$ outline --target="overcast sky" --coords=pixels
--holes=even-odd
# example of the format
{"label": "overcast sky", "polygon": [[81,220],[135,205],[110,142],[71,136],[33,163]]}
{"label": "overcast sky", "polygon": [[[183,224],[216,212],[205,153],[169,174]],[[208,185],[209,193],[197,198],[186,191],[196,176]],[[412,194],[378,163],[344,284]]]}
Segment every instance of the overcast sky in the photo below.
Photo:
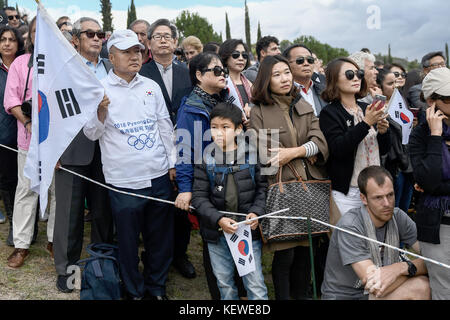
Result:
{"label": "overcast sky", "polygon": [[[281,39],[292,40],[302,35],[310,35],[335,47],[345,48],[352,53],[366,46],[375,53],[387,53],[388,44],[391,44],[392,55],[397,57],[420,60],[425,53],[436,50],[444,50],[445,43],[450,41],[450,0],[444,0],[395,0],[248,0],[248,4],[252,31],[252,42],[256,42],[256,31],[259,20],[263,35],[273,35]],[[232,38],[245,38],[244,19],[244,0],[136,0],[137,17],[152,22],[161,17],[173,19],[182,11],[186,9],[192,12],[197,12],[212,24],[216,32],[225,34],[225,11],[229,15]],[[91,16],[101,20],[100,1],[90,0],[64,1],[60,0],[41,0],[52,16],[56,19],[62,15],[68,15],[74,20],[82,16]],[[115,29],[122,29],[126,27],[126,12],[131,0],[112,0],[113,22]],[[35,15],[36,7],[32,6],[33,0],[17,1],[19,8],[25,8],[31,16]]]}

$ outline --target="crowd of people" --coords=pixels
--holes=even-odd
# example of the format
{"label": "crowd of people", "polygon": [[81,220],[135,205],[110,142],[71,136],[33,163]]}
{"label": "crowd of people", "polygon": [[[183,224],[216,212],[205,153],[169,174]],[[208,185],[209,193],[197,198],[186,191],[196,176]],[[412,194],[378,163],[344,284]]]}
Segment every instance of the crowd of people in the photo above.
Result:
{"label": "crowd of people", "polygon": [[[49,194],[49,204],[46,212],[48,251],[55,263],[56,286],[60,292],[71,293],[69,266],[75,265],[82,255],[84,222],[91,221],[91,243],[117,244],[119,267],[125,299],[167,300],[166,281],[171,265],[186,278],[195,279],[197,273],[187,254],[192,228],[199,228],[203,243],[203,263],[211,299],[269,299],[260,261],[263,251],[273,252],[271,271],[276,300],[311,299],[314,283],[324,299],[450,299],[450,270],[420,258],[411,259],[391,247],[404,248],[449,265],[450,225],[450,75],[443,52],[430,52],[423,57],[420,70],[408,70],[399,63],[384,65],[365,48],[346,57],[335,58],[326,65],[304,44],[294,44],[281,51],[279,40],[273,36],[263,36],[256,44],[256,60],[242,39],[229,39],[222,43],[202,43],[196,36],[189,36],[179,43],[177,28],[167,19],[134,21],[127,30],[105,32],[99,22],[87,16],[72,23],[69,17],[61,17],[55,23],[105,89],[105,94],[94,117],[86,123],[58,161]],[[22,106],[31,99],[33,87],[33,52],[36,33],[36,17],[29,23],[13,8],[4,8],[7,24],[0,28],[0,144],[17,149],[19,153],[0,147],[0,193],[6,217],[0,212],[0,223],[9,222],[8,246],[14,248],[6,261],[8,268],[21,269],[30,253],[29,248],[36,239],[39,218],[38,195],[30,190],[30,182],[23,173],[31,136],[31,119]],[[389,245],[385,247],[339,230],[314,236],[312,240],[264,241],[257,216],[265,215],[268,186],[298,180],[331,180],[329,218],[335,226]],[[224,235],[237,232],[237,223],[246,220],[251,229],[255,271],[240,278]],[[414,128],[406,145],[402,143],[402,127],[385,112],[396,89],[400,92],[408,108],[414,115]],[[174,204],[130,196],[103,188],[60,169],[60,166],[119,190],[170,201]],[[243,138],[250,131],[257,131],[257,149]],[[310,249],[314,252],[314,277],[311,268]],[[272,132],[279,132],[278,141],[274,141]]]}

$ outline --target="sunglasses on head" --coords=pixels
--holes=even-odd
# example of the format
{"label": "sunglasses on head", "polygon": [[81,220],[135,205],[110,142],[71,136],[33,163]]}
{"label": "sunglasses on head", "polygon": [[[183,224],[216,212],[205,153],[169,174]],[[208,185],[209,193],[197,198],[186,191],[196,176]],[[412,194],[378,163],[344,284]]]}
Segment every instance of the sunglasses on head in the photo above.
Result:
{"label": "sunglasses on head", "polygon": [[223,73],[226,78],[228,74],[228,70],[219,66],[215,66],[214,68],[206,69],[203,70],[203,73],[212,71],[216,77],[220,77]]}
{"label": "sunglasses on head", "polygon": [[232,52],[231,57],[234,59],[238,59],[242,54],[242,56],[246,61],[249,57],[248,53],[244,51],[240,52],[236,50]]}
{"label": "sunglasses on head", "polygon": [[20,16],[18,15],[10,15],[12,16],[8,16],[8,17],[9,20],[13,20],[14,18],[18,20],[20,19]]}
{"label": "sunglasses on head", "polygon": [[295,60],[296,64],[300,65],[304,64],[305,60],[310,64],[314,64],[315,60],[315,58],[311,56],[307,56],[309,57],[304,58],[306,57],[299,57]]}
{"label": "sunglasses on head", "polygon": [[406,72],[401,72],[403,73],[397,72],[393,72],[393,73],[395,77],[395,78],[399,78],[401,76],[402,78],[406,78],[407,74]]}
{"label": "sunglasses on head", "polygon": [[355,76],[360,80],[364,78],[364,71],[362,70],[357,70],[356,72],[352,70],[347,70],[346,72],[345,70],[345,75],[348,80],[353,80]]}
{"label": "sunglasses on head", "polygon": [[86,30],[88,31],[84,31],[80,32],[80,34],[85,33],[88,38],[94,38],[96,34],[99,39],[104,39],[106,37],[106,33],[103,31],[98,31]]}

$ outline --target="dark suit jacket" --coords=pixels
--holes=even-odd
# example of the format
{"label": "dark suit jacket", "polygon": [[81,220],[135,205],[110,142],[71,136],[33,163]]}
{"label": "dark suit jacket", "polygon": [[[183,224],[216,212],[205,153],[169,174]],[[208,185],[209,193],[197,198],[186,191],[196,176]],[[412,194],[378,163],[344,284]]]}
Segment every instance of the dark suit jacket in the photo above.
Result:
{"label": "dark suit jacket", "polygon": [[322,74],[314,73],[311,79],[314,83],[313,89],[314,93],[318,98],[320,105],[316,107],[317,112],[319,117],[321,110],[328,104],[322,99],[321,95],[324,90],[325,90],[326,86],[326,78]]}
{"label": "dark suit jacket", "polygon": [[173,71],[172,96],[172,101],[170,98],[158,68],[155,61],[153,60],[143,65],[139,73],[143,76],[151,79],[157,83],[160,87],[164,96],[165,101],[170,115],[173,123],[176,123],[177,116],[177,112],[180,106],[182,98],[187,95],[192,91],[192,86],[189,73],[189,69],[181,63],[174,61],[172,65]]}
{"label": "dark suit jacket", "polygon": [[[90,140],[84,135],[83,130],[81,130],[68,147],[63,154],[60,159],[61,166],[67,165],[80,166],[89,165],[92,161],[94,156],[95,146],[95,142]],[[103,59],[104,65],[107,72],[113,67],[110,61],[106,59]]]}

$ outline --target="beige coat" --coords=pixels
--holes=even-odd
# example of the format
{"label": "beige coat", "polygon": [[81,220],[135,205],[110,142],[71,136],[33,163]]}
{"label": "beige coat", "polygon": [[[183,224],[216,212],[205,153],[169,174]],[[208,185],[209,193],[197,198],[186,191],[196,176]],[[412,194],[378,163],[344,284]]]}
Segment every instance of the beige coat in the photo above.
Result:
{"label": "beige coat", "polygon": [[[270,159],[270,155],[262,154],[275,143],[270,136],[274,129],[279,129],[279,137],[280,147],[285,148],[299,147],[312,140],[319,148],[318,160],[314,165],[310,164],[306,159],[294,159],[290,163],[297,171],[304,180],[313,179],[327,179],[327,175],[325,165],[329,155],[327,142],[319,127],[319,119],[315,116],[311,105],[302,99],[296,103],[293,109],[291,122],[289,114],[289,105],[293,98],[287,97],[274,96],[276,104],[270,105],[253,106],[251,110],[250,122],[250,126],[258,132],[261,129],[268,129],[266,137],[260,137],[259,146],[259,153],[262,163],[265,164]],[[294,247],[300,245],[308,246],[308,240],[303,241],[296,241],[273,243],[267,245],[265,249],[274,250],[282,250]],[[282,181],[284,182],[296,180],[294,173],[288,167],[284,167],[282,173]],[[333,202],[330,217],[331,223],[335,224],[339,220],[340,216]],[[269,186],[276,183],[276,171],[273,175],[268,177]],[[308,172],[310,176],[308,176],[304,166],[306,166]]]}

